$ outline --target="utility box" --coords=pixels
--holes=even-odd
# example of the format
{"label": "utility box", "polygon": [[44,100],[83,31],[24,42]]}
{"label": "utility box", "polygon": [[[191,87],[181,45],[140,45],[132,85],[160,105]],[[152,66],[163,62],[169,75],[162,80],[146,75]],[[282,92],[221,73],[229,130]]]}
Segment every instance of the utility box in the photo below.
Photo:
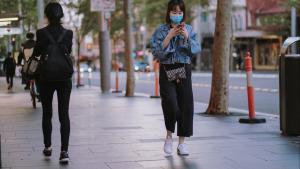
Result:
{"label": "utility box", "polygon": [[279,62],[279,86],[280,94],[279,92],[280,106],[280,129],[283,135],[300,135],[300,54],[286,54],[287,51],[292,44],[297,42],[300,43],[300,37],[289,37],[284,43],[282,47]]}

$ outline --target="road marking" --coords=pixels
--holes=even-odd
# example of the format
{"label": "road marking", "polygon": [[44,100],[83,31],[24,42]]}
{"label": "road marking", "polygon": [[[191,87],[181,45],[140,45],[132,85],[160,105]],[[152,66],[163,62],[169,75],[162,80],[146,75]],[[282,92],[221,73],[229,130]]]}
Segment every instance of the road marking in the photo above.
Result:
{"label": "road marking", "polygon": [[[254,88],[255,91],[270,92],[272,92],[275,93],[280,91],[277,89],[268,89],[258,88]],[[246,87],[234,86],[229,86],[229,89],[240,90],[244,90],[248,89]],[[200,84],[192,83],[192,86],[199,87],[209,87],[210,89],[211,85],[209,84]],[[155,81],[141,80],[136,79],[136,82],[144,83],[148,83],[155,84]],[[120,81],[126,81],[126,79],[120,79]]]}
{"label": "road marking", "polygon": [[[279,78],[279,75],[275,74],[253,74],[252,77],[255,78]],[[192,78],[193,76],[198,77],[212,77],[212,74],[210,73],[192,73]],[[246,78],[246,74],[229,74],[229,77],[236,78]]]}
{"label": "road marking", "polygon": [[[229,107],[228,110],[231,112],[237,112],[247,114],[249,114],[249,110],[242,109]],[[272,116],[270,117],[278,116],[278,118],[281,116],[277,115],[276,115],[268,113],[258,112],[256,110],[255,114],[257,115]],[[137,96],[141,96],[150,98],[151,95],[146,93],[134,92],[134,95]],[[196,104],[203,105],[208,107],[209,104],[200,102],[193,102]],[[99,91],[100,87],[92,86],[93,89],[98,89]],[[115,89],[110,89],[110,92],[115,91]],[[84,88],[89,88],[88,86],[84,86]],[[124,91],[121,93],[125,94],[126,92]]]}

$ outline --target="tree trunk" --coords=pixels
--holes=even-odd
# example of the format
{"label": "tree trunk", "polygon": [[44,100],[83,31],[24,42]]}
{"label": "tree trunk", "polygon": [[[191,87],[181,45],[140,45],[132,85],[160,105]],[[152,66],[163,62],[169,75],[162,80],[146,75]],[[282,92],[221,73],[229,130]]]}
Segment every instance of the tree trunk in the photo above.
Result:
{"label": "tree trunk", "polygon": [[126,92],[125,96],[128,97],[133,97],[134,95],[135,80],[134,73],[133,61],[132,52],[132,39],[131,32],[132,28],[131,23],[131,0],[124,0],[124,6],[125,32],[125,45],[126,63],[127,75]]}
{"label": "tree trunk", "polygon": [[229,100],[229,57],[231,24],[230,19],[231,21],[231,16],[232,0],[218,0],[216,17],[216,21],[214,37],[213,65],[212,74],[212,80],[211,93],[209,105],[206,111],[206,114],[228,114]]}

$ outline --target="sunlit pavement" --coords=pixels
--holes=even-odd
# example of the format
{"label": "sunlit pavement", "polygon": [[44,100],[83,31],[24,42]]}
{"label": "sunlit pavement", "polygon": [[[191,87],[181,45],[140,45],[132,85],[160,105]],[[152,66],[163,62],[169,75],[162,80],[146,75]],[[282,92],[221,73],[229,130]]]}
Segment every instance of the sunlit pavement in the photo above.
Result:
{"label": "sunlit pavement", "polygon": [[[160,99],[151,99],[146,95],[137,93],[136,97],[128,98],[124,97],[124,93],[116,94],[101,94],[100,88],[86,85],[78,89],[74,88],[71,95],[70,109],[71,131],[69,147],[70,162],[67,166],[58,163],[60,148],[60,128],[57,109],[57,100],[54,96],[53,109],[53,121],[52,159],[48,161],[43,159],[42,152],[44,147],[43,142],[41,122],[42,116],[42,109],[39,102],[36,109],[32,109],[29,93],[24,91],[20,79],[15,79],[14,93],[7,93],[5,78],[1,76],[0,81],[0,125],[2,154],[2,161],[4,169],[56,169],[61,168],[80,169],[84,168],[93,169],[159,168],[202,169],[278,169],[286,168],[291,169],[299,168],[299,144],[296,144],[300,137],[280,136],[279,119],[271,115],[259,115],[267,119],[267,123],[261,124],[242,124],[238,122],[240,117],[247,116],[235,109],[235,116],[219,117],[214,117],[196,114],[194,116],[194,136],[185,140],[190,154],[189,156],[179,156],[175,153],[179,138],[174,134],[173,155],[168,155],[163,152],[164,139],[166,135]],[[207,107],[205,104],[195,103],[195,113],[204,112]]]}

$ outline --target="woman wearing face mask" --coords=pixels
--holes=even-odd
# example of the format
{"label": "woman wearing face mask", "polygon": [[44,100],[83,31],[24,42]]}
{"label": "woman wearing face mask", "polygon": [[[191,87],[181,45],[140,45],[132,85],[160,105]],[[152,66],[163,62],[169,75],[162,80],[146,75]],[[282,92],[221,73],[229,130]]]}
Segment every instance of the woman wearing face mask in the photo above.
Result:
{"label": "woman wearing face mask", "polygon": [[[193,135],[193,115],[194,113],[193,96],[191,78],[191,66],[190,68],[191,58],[201,51],[200,46],[197,40],[195,32],[192,27],[188,25],[183,25],[186,17],[185,8],[185,4],[183,0],[170,0],[167,6],[166,19],[166,23],[157,27],[152,36],[150,43],[152,54],[157,58],[157,62],[160,63],[160,73],[159,77],[160,93],[162,100],[162,105],[167,133],[166,140],[164,146],[164,150],[167,154],[171,154],[173,148],[172,133],[174,133],[176,121],[177,123],[177,136],[179,136],[179,143],[177,149],[177,153],[180,155],[189,155],[188,151],[184,142],[185,137],[189,137]],[[178,69],[184,67],[186,78],[169,81],[167,76],[166,71]]]}

